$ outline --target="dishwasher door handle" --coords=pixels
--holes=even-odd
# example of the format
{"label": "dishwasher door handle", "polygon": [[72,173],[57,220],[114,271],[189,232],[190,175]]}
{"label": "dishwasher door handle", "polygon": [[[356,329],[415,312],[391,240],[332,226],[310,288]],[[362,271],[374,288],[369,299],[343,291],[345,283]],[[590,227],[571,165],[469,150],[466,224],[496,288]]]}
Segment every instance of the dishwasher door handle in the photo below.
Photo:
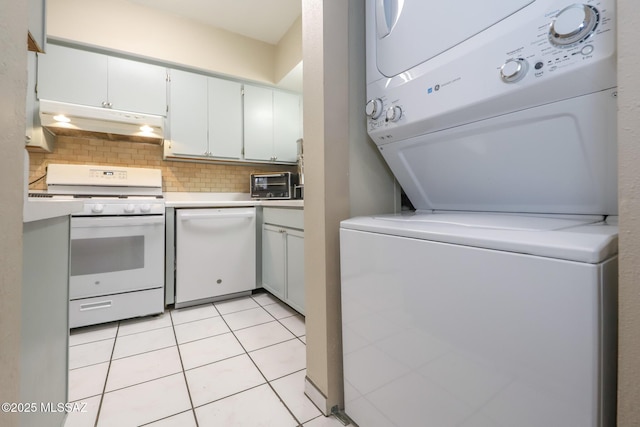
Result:
{"label": "dishwasher door handle", "polygon": [[252,212],[246,211],[245,212],[225,213],[185,213],[180,216],[182,221],[196,220],[207,219],[220,219],[243,218],[255,218],[255,212],[251,211]]}

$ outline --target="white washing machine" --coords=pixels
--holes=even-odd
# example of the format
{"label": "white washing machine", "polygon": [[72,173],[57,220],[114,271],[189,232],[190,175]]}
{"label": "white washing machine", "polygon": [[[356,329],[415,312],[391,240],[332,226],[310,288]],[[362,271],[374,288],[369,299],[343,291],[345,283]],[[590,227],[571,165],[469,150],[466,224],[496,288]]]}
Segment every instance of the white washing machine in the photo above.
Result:
{"label": "white washing machine", "polygon": [[367,0],[367,113],[369,133],[417,211],[400,215],[355,218],[341,222],[341,259],[345,412],[361,427],[397,426],[460,427],[614,427],[615,419],[617,268],[617,185],[615,1],[507,0],[428,2],[421,0]]}

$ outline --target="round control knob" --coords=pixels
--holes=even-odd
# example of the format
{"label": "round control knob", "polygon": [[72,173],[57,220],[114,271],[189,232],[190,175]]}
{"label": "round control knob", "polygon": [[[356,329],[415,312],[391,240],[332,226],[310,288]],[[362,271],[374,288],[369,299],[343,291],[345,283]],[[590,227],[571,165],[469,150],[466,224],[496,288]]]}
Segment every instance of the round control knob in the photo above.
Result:
{"label": "round control knob", "polygon": [[143,204],[142,206],[141,204],[140,211],[143,213],[149,213],[151,210],[151,205],[149,204]]}
{"label": "round control knob", "polygon": [[366,105],[365,110],[366,116],[373,119],[377,119],[381,116],[383,108],[383,104],[381,99],[377,98],[368,101]]}
{"label": "round control knob", "polygon": [[102,204],[95,204],[91,207],[91,211],[94,213],[102,213],[104,209],[104,205]]}
{"label": "round control knob", "polygon": [[588,38],[595,30],[599,22],[600,16],[598,11],[595,7],[583,4],[573,4],[560,11],[550,25],[549,34],[549,41],[554,45],[558,47],[570,47]]}
{"label": "round control knob", "polygon": [[395,122],[397,122],[402,116],[402,111],[401,107],[398,106],[394,106],[386,110],[386,121]]}
{"label": "round control knob", "polygon": [[528,70],[528,64],[526,60],[521,58],[517,58],[515,59],[510,59],[505,62],[500,69],[500,76],[503,81],[507,83],[511,83],[516,82],[522,79],[526,74]]}
{"label": "round control knob", "polygon": [[132,204],[127,204],[124,209],[124,212],[127,213],[134,213],[135,211],[135,206]]}

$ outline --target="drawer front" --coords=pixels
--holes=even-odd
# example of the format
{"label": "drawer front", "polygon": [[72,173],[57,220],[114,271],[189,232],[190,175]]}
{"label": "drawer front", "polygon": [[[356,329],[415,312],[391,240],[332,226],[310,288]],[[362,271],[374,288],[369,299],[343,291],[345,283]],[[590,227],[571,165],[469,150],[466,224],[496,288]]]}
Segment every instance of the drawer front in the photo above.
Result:
{"label": "drawer front", "polygon": [[271,224],[303,230],[304,228],[304,213],[303,209],[291,208],[283,208],[263,207],[263,222],[266,224]]}
{"label": "drawer front", "polygon": [[149,290],[74,300],[70,301],[69,306],[69,327],[73,328],[124,319],[162,313],[164,310],[164,288],[156,288]]}

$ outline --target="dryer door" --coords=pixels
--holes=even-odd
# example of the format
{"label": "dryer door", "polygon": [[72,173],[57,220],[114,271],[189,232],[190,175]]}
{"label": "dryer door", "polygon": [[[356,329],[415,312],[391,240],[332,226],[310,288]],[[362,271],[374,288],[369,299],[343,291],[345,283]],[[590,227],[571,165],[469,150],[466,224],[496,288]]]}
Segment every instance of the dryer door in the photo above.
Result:
{"label": "dryer door", "polygon": [[458,0],[435,1],[417,0],[369,0],[375,2],[377,53],[377,63],[379,71],[387,77],[392,77],[434,57],[497,23],[536,0],[486,0],[480,1]]}

